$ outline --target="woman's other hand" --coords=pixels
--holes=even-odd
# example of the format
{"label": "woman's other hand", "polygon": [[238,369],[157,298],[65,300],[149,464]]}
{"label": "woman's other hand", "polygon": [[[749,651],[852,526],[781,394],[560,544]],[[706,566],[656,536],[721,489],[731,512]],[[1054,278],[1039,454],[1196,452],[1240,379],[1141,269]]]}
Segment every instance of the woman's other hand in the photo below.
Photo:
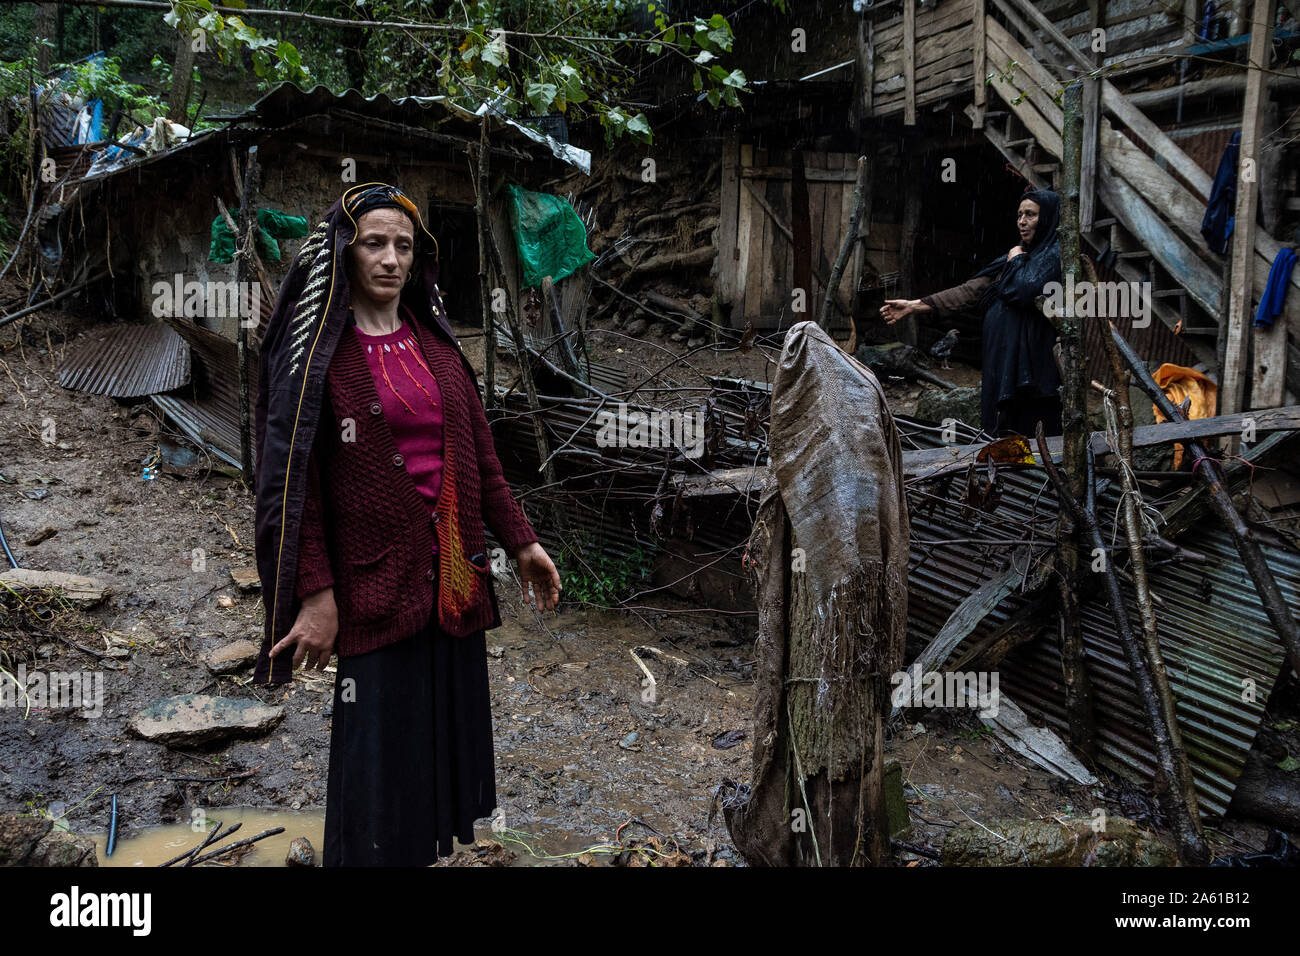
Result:
{"label": "woman's other hand", "polygon": [[1026,250],[1020,245],[1016,245],[1010,249],[1007,255],[1007,262],[1018,256],[1025,254]]}
{"label": "woman's other hand", "polygon": [[887,300],[880,310],[880,314],[888,324],[893,324],[917,311],[921,303],[917,300]]}
{"label": "woman's other hand", "polygon": [[288,634],[271,649],[270,656],[273,660],[279,652],[294,646],[292,668],[296,670],[305,658],[306,668],[324,671],[333,653],[338,630],[338,613],[332,586],[305,598],[292,628]]}
{"label": "woman's other hand", "polygon": [[[558,605],[561,583],[558,573],[552,561],[539,543],[533,542],[523,547],[516,553],[515,558],[518,564],[522,590],[525,603],[535,605],[539,611],[551,610]],[[531,584],[533,599],[529,599],[529,588]]]}

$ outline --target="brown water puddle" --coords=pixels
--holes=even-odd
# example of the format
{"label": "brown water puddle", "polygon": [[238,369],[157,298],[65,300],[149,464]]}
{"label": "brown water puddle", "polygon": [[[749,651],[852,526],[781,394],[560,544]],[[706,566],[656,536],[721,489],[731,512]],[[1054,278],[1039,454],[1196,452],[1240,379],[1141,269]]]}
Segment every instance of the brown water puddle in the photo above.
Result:
{"label": "brown water puddle", "polygon": [[[223,829],[240,822],[241,828],[204,850],[204,854],[271,829],[285,827],[284,832],[263,839],[252,845],[234,865],[258,867],[283,867],[290,843],[298,837],[306,837],[316,850],[318,866],[323,847],[324,811],[268,811],[252,808],[221,808],[220,819]],[[105,857],[107,833],[86,834],[94,841],[99,867],[158,866],[201,842],[215,823],[215,816],[196,831],[190,824],[176,824],[147,828],[128,838],[118,840],[111,859]],[[534,828],[527,833],[495,834],[488,825],[476,829],[476,839],[499,842],[518,856],[510,865],[517,866],[549,865],[592,849],[599,842],[588,834],[578,834],[560,830]],[[597,865],[607,860],[607,854],[593,853]],[[457,841],[454,850],[469,849]],[[213,863],[220,863],[227,858],[219,858]]]}

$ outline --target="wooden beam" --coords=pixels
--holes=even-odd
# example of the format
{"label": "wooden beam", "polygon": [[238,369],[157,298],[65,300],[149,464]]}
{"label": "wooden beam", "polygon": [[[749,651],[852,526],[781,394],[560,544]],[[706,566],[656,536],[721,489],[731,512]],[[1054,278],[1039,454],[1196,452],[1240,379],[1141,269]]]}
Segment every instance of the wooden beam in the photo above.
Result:
{"label": "wooden beam", "polygon": [[[1167,443],[1241,434],[1250,420],[1258,436],[1275,431],[1292,431],[1300,428],[1300,405],[1280,408],[1136,427],[1133,433],[1133,448],[1158,446]],[[674,487],[683,489],[683,496],[689,498],[741,494],[760,495],[773,487],[771,472],[766,466],[723,469],[701,475],[675,475],[672,479]],[[904,477],[915,480],[928,480],[963,471],[971,466],[987,444],[903,450],[902,465]],[[1108,449],[1105,432],[1093,432],[1089,438],[1095,455],[1107,454]],[[1062,458],[1062,438],[1048,438],[1048,448],[1055,462]]]}
{"label": "wooden beam", "polygon": [[1234,229],[1231,248],[1233,281],[1227,297],[1227,334],[1223,378],[1220,388],[1220,410],[1226,414],[1246,409],[1249,368],[1247,362],[1254,287],[1254,257],[1258,184],[1260,126],[1263,102],[1266,96],[1266,71],[1271,51],[1272,24],[1275,0],[1255,0],[1248,68],[1245,105],[1243,112]]}
{"label": "wooden beam", "polygon": [[1217,306],[1221,286],[1214,275],[1136,190],[1103,163],[1099,180],[1101,195],[1107,207],[1176,280],[1202,307],[1213,314]]}
{"label": "wooden beam", "polygon": [[870,17],[864,14],[859,19],[858,31],[857,80],[859,84],[859,97],[857,103],[859,111],[857,125],[860,133],[863,121],[872,116],[873,110],[873,96],[875,53],[874,48],[874,23]]}
{"label": "wooden beam", "polygon": [[1085,72],[1092,72],[1093,65],[1056,27],[1048,17],[1027,0],[1009,0],[1024,15],[1028,22],[1039,30],[1047,37],[1063,49],[1066,55]]}
{"label": "wooden beam", "polygon": [[976,128],[983,127],[982,110],[986,105],[987,47],[985,23],[986,19],[984,0],[975,0],[973,15],[974,36],[973,87],[974,104],[981,112],[980,120]]}
{"label": "wooden beam", "polygon": [[1092,232],[1095,219],[1095,202],[1100,109],[1100,92],[1099,85],[1095,78],[1084,78],[1082,109],[1083,114],[1082,153],[1080,174],[1079,223],[1081,233]]}
{"label": "wooden beam", "polygon": [[915,0],[902,0],[903,8],[903,44],[905,95],[904,124],[910,126],[916,124],[915,54]]}

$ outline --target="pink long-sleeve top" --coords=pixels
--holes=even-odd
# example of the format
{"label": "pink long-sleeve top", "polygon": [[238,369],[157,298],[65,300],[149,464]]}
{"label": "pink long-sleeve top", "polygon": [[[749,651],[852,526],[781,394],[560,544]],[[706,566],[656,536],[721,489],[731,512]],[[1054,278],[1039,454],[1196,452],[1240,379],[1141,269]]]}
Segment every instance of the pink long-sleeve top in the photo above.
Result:
{"label": "pink long-sleeve top", "polygon": [[[441,489],[444,455],[443,410],[442,397],[435,377],[422,356],[413,331],[405,318],[395,332],[378,336],[356,330],[372,373],[385,417],[405,466],[433,515]],[[434,536],[434,552],[439,547]]]}

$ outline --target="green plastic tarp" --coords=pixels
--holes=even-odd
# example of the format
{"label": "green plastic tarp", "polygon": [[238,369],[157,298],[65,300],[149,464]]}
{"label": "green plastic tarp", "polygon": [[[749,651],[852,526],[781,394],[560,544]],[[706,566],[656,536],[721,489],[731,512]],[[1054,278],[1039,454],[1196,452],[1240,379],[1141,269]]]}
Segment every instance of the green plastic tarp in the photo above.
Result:
{"label": "green plastic tarp", "polygon": [[[308,231],[308,223],[305,217],[289,215],[281,211],[264,208],[258,208],[258,252],[263,260],[279,261],[281,257],[277,239],[298,238],[305,236]],[[221,263],[232,262],[234,254],[234,236],[222,215],[218,214],[212,223],[209,260]],[[230,217],[238,223],[239,208],[229,208]]]}
{"label": "green plastic tarp", "polygon": [[538,286],[547,275],[557,282],[576,271],[596,257],[587,247],[585,226],[566,198],[530,191],[513,184],[506,184],[510,195],[510,216],[517,249],[523,269],[524,287]]}

